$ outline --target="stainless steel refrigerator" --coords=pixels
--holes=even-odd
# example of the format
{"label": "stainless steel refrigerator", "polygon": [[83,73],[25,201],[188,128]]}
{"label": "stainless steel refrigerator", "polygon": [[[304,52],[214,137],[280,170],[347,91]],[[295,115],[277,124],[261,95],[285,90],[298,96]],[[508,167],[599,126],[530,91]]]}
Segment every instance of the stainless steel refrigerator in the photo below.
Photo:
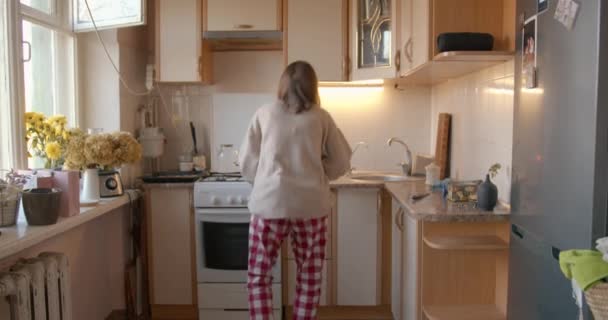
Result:
{"label": "stainless steel refrigerator", "polygon": [[[608,0],[575,0],[580,6],[573,29],[569,30],[553,17],[559,0],[549,0],[548,10],[538,16],[536,44],[537,89],[525,89],[522,56],[523,42],[521,29],[525,20],[537,13],[537,0],[517,0],[518,50],[515,60],[515,90],[512,203],[512,232],[511,236],[508,320],[546,320],[578,319],[578,310],[572,297],[571,283],[560,272],[557,258],[561,249],[592,248],[596,239],[607,235],[608,169]],[[585,312],[585,319],[591,319],[589,312]]]}

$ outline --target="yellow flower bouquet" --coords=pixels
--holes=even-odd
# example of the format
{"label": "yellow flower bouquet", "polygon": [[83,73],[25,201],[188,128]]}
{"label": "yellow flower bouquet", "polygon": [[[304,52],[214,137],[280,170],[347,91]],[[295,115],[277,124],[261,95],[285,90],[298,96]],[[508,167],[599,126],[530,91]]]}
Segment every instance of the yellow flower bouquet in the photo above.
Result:
{"label": "yellow flower bouquet", "polygon": [[65,156],[66,146],[74,131],[66,128],[67,122],[66,116],[58,115],[46,118],[43,114],[36,112],[28,112],[25,114],[26,136],[28,151],[28,157],[36,156],[45,160],[45,168],[54,168],[63,164]]}

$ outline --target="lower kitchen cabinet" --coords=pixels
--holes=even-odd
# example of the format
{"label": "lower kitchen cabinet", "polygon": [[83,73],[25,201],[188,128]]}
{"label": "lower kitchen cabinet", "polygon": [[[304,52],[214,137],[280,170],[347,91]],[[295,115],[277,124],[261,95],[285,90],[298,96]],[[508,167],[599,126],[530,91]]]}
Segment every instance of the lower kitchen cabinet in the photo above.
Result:
{"label": "lower kitchen cabinet", "polygon": [[422,222],[422,228],[421,300],[422,311],[427,319],[433,320],[454,319],[487,320],[506,320],[506,312],[508,284],[509,226],[509,222],[464,222],[442,223]]}
{"label": "lower kitchen cabinet", "polygon": [[380,276],[381,272],[380,265],[380,236],[379,189],[373,188],[371,189],[339,189],[337,195],[337,250],[336,254],[337,262],[336,287],[337,295],[337,305],[346,306],[374,306],[380,304]]}
{"label": "lower kitchen cabinet", "polygon": [[198,319],[196,276],[193,227],[194,214],[192,196],[193,191],[191,187],[173,187],[169,188],[145,185],[148,250],[148,262],[149,294],[151,306],[152,319]]}
{"label": "lower kitchen cabinet", "polygon": [[394,320],[399,320],[403,319],[403,291],[404,275],[403,270],[404,252],[404,234],[403,225],[404,213],[402,208],[393,201],[392,210],[393,223],[391,225],[391,277],[392,281],[391,292],[391,310]]}
{"label": "lower kitchen cabinet", "polygon": [[421,300],[420,293],[420,277],[417,276],[421,270],[421,245],[422,241],[419,237],[422,225],[420,221],[410,217],[403,211],[402,226],[402,258],[401,273],[402,277],[401,284],[401,318],[395,318],[395,320],[416,320],[421,318],[421,309],[420,304]]}

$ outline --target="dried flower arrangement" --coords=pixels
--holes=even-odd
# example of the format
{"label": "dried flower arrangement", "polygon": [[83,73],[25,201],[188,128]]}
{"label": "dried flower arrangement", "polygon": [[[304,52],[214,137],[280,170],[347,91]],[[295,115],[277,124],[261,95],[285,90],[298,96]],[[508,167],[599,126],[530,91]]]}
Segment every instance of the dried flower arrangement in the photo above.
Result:
{"label": "dried flower arrangement", "polygon": [[66,152],[65,167],[69,169],[75,169],[98,168],[104,170],[119,167],[125,164],[132,164],[140,160],[142,155],[142,147],[130,133],[124,132],[93,134],[90,135],[79,132],[71,137],[66,148]]}

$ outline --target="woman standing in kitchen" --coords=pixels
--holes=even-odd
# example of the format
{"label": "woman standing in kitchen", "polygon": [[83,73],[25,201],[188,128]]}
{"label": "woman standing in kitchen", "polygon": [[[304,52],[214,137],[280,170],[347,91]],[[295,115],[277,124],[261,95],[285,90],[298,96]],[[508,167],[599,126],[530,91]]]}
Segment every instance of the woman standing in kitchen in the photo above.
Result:
{"label": "woman standing in kitchen", "polygon": [[290,237],[297,266],[296,287],[293,320],[315,319],[321,293],[322,271],[325,255],[327,219],[331,209],[329,181],[340,177],[350,169],[351,148],[327,111],[320,107],[317,76],[311,65],[301,60],[287,66],[280,79],[278,97],[275,103],[261,107],[253,117],[240,152],[241,173],[253,186],[249,208],[252,214],[249,235],[248,289],[250,319],[272,319],[272,267],[276,264],[282,242]]}

